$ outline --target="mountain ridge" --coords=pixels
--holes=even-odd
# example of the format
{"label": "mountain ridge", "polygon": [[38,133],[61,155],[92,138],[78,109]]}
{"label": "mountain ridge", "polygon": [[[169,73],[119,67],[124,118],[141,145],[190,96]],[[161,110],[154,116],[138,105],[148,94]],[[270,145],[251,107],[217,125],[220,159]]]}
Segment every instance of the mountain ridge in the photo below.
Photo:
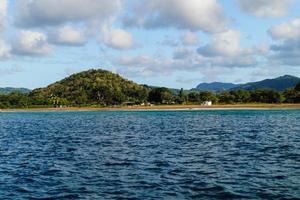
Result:
{"label": "mountain ridge", "polygon": [[31,90],[27,88],[19,87],[21,88],[11,87],[1,87],[0,90],[0,94],[8,94],[14,92],[27,93],[25,94],[30,93]]}
{"label": "mountain ridge", "polygon": [[266,79],[259,81],[242,84],[236,87],[231,89],[232,90],[237,90],[242,89],[246,90],[265,89],[271,89],[279,91],[283,91],[289,88],[293,88],[294,87],[300,82],[300,78],[290,75],[284,75],[276,78],[270,79]]}
{"label": "mountain ridge", "polygon": [[289,88],[295,87],[300,81],[300,78],[295,76],[289,75],[285,75],[274,78],[264,79],[260,81],[250,82],[242,84],[227,83],[221,82],[201,83],[197,85],[196,89],[201,91],[208,90],[206,91],[218,92],[234,90],[245,90],[266,89],[271,89],[279,91],[283,91]]}
{"label": "mountain ridge", "polygon": [[212,82],[210,83],[201,83],[197,85],[196,89],[205,91],[205,90],[214,91],[222,91],[230,89],[238,86],[239,84],[230,83],[218,82]]}

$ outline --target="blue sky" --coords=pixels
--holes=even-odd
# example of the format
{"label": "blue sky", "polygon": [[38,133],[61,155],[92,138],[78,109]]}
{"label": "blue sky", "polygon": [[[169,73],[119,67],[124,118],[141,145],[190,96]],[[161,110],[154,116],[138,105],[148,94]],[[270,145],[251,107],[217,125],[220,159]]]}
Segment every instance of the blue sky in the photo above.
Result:
{"label": "blue sky", "polygon": [[300,76],[300,1],[296,0],[191,0],[53,0],[0,0],[0,87],[12,86],[33,88],[42,87],[59,80],[73,73],[93,68],[102,68],[118,73],[128,79],[145,84],[189,89],[195,87],[198,83],[218,81],[239,83],[264,79],[287,74]]}

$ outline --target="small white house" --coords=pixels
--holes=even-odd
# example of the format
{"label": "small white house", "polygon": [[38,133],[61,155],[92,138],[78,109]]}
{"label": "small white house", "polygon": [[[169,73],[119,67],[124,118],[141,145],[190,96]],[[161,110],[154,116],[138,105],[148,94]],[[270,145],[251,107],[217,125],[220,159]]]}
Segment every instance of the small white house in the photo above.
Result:
{"label": "small white house", "polygon": [[212,101],[206,101],[202,102],[202,105],[205,106],[212,106]]}

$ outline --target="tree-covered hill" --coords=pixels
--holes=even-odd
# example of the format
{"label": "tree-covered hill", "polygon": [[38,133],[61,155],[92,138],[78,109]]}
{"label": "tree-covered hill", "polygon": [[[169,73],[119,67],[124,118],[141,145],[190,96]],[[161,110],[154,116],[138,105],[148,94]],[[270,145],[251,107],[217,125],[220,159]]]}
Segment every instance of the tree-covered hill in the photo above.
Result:
{"label": "tree-covered hill", "polygon": [[25,94],[30,92],[32,90],[30,90],[26,88],[19,88],[7,87],[3,87],[5,88],[0,88],[0,94],[8,94],[14,92],[18,92],[23,93]]}
{"label": "tree-covered hill", "polygon": [[143,102],[147,100],[148,90],[142,86],[130,81],[123,78],[117,74],[104,70],[95,70],[94,69],[71,75],[71,76],[50,85],[45,88],[41,88],[33,90],[29,95],[30,98],[33,99],[36,104],[49,104],[49,101],[54,104],[96,104],[109,105],[120,104],[126,102]]}

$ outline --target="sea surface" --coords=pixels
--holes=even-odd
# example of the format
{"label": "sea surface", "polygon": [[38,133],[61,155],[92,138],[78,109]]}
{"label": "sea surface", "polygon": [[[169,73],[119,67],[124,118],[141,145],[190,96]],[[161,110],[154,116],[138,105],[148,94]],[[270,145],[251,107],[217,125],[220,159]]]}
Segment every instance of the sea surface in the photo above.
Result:
{"label": "sea surface", "polygon": [[127,111],[69,112],[52,112],[0,113],[0,199],[141,199],[296,199],[300,199],[300,110],[282,110],[256,111],[252,110],[224,111]]}

